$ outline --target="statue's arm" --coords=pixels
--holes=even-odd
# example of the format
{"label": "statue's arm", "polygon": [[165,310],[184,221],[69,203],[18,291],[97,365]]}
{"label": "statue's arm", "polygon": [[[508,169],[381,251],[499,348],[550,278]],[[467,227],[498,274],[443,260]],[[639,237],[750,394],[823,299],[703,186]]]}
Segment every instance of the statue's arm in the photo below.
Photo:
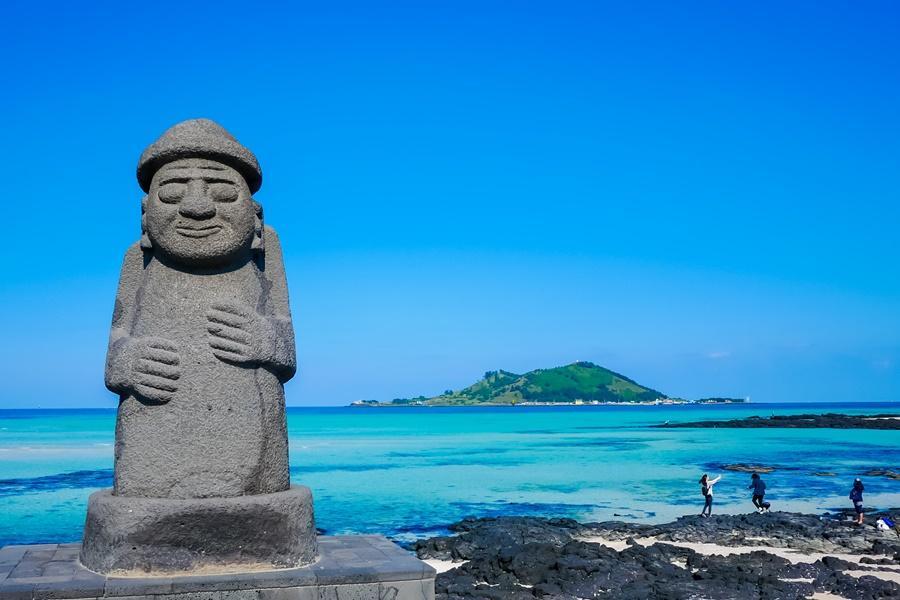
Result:
{"label": "statue's arm", "polygon": [[180,355],[177,344],[167,339],[149,336],[138,337],[132,336],[137,299],[143,279],[144,265],[143,252],[137,243],[126,252],[118,287],[108,349],[105,373],[105,381],[108,389],[122,396],[134,394],[146,403],[164,403],[170,401],[178,389]]}
{"label": "statue's arm", "polygon": [[107,389],[121,395],[134,393],[131,372],[131,358],[127,348],[130,337],[137,292],[142,278],[143,258],[139,244],[135,243],[126,252],[121,271],[115,303],[105,368],[105,381]]}
{"label": "statue's arm", "polygon": [[282,251],[277,234],[273,228],[265,226],[264,234],[265,254],[265,268],[263,274],[269,285],[269,293],[267,301],[267,319],[272,326],[273,336],[270,355],[265,360],[271,365],[282,382],[286,382],[294,376],[297,367],[296,360],[295,338],[291,314]]}
{"label": "statue's arm", "polygon": [[282,254],[278,236],[272,228],[266,226],[264,232],[264,254],[259,264],[264,296],[262,306],[252,307],[242,302],[224,300],[212,303],[207,314],[207,329],[210,335],[209,342],[213,355],[225,362],[242,366],[263,366],[271,370],[283,384],[291,379],[296,371],[296,357],[294,331],[291,316]]}

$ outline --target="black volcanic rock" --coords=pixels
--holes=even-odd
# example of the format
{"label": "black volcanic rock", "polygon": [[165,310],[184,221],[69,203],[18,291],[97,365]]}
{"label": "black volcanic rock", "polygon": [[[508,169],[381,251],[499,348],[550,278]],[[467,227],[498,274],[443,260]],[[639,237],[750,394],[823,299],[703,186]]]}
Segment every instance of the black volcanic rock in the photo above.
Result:
{"label": "black volcanic rock", "polygon": [[865,476],[877,476],[886,477],[890,479],[896,480],[900,480],[900,473],[894,471],[889,469],[872,469],[864,473]]}
{"label": "black volcanic rock", "polygon": [[775,415],[766,418],[757,416],[753,416],[741,419],[721,420],[712,420],[689,422],[668,422],[654,426],[662,428],[815,428],[900,430],[900,414],[851,415],[832,413],[824,414]]}
{"label": "black volcanic rock", "polygon": [[446,560],[468,560],[480,553],[491,549],[517,547],[531,543],[550,543],[556,545],[563,545],[582,532],[584,526],[571,519],[548,519],[525,517],[503,517],[501,518],[468,518],[450,526],[449,529],[459,535],[444,537],[438,537],[417,541],[413,548],[420,557],[434,558]]}
{"label": "black volcanic rock", "polygon": [[648,536],[674,541],[712,542],[727,545],[742,545],[747,537],[770,539],[752,542],[805,551],[871,553],[877,549],[882,555],[876,560],[892,560],[885,555],[900,552],[900,539],[895,540],[870,526],[859,528],[846,525],[839,517],[778,513],[755,515],[721,516],[705,519],[690,516],[662,525],[645,525],[616,522],[581,524],[571,520],[522,517],[467,519],[451,527],[459,535],[420,541],[413,545],[418,557],[465,560],[460,566],[437,576],[436,589],[438,600],[559,599],[608,597],[626,600],[709,598],[714,599],[808,598],[815,592],[829,591],[847,598],[880,598],[900,596],[900,585],[873,577],[852,578],[843,571],[873,569],[833,557],[810,563],[793,564],[784,558],[762,551],[726,556],[705,556],[692,550],[661,542],[645,547],[632,541],[622,552],[577,538],[596,536],[618,541]]}
{"label": "black volcanic rock", "polygon": [[[711,518],[702,518],[697,515],[684,516],[671,523],[649,525],[615,522],[594,523],[582,525],[587,534],[613,540],[624,540],[630,537],[652,536],[664,541],[707,542],[730,546],[745,544],[744,539],[754,538],[754,545],[789,548],[804,552],[866,553],[890,554],[894,551],[900,551],[900,537],[885,534],[874,527],[874,522],[881,516],[900,513],[900,508],[882,512],[874,511],[867,514],[868,523],[861,528],[844,519],[852,511],[841,511],[833,515],[821,516],[777,511],[762,515],[755,513],[736,515],[715,515]],[[886,544],[887,551],[876,550]]]}
{"label": "black volcanic rock", "polygon": [[755,473],[770,473],[775,471],[776,467],[755,464],[737,463],[726,464],[721,467],[722,469],[736,472]]}

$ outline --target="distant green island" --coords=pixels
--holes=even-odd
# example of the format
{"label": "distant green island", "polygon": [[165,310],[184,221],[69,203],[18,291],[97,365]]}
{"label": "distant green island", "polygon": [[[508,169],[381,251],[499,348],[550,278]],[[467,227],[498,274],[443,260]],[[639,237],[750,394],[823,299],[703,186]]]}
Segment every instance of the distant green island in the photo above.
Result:
{"label": "distant green island", "polygon": [[589,362],[580,361],[564,366],[530,371],[524,374],[518,374],[503,370],[487,371],[481,380],[459,391],[449,390],[435,397],[397,398],[389,401],[363,400],[353,402],[351,406],[395,407],[410,406],[511,406],[623,404],[632,405],[675,404],[706,404],[743,403],[743,399],[714,397],[695,400],[672,398],[656,390],[641,385],[625,376]]}

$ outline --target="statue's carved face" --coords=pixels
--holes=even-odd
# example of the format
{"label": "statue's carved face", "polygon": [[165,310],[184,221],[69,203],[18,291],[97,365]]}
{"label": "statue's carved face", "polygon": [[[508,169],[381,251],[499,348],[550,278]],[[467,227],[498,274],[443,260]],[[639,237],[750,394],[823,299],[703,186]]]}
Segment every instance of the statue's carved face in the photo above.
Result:
{"label": "statue's carved face", "polygon": [[146,234],[155,251],[178,263],[200,266],[219,266],[235,260],[249,251],[257,226],[256,208],[245,180],[235,169],[215,161],[203,159],[183,159],[166,164],[154,174],[144,206],[144,223]]}

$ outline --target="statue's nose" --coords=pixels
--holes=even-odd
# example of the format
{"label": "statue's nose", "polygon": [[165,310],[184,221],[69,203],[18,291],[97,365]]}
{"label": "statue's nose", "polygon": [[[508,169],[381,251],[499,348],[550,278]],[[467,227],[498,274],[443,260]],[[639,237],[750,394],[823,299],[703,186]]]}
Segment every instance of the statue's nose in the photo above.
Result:
{"label": "statue's nose", "polygon": [[196,184],[203,184],[197,181],[195,185],[189,185],[187,193],[179,205],[179,213],[185,217],[195,219],[206,219],[215,216],[216,212],[216,207],[214,202],[205,192],[205,186]]}

